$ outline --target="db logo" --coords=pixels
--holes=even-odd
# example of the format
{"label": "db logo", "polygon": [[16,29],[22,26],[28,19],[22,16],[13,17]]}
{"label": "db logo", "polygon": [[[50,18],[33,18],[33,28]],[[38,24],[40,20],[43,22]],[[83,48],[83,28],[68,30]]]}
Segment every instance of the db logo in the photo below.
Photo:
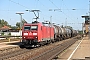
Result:
{"label": "db logo", "polygon": [[32,33],[29,33],[29,35],[32,35]]}

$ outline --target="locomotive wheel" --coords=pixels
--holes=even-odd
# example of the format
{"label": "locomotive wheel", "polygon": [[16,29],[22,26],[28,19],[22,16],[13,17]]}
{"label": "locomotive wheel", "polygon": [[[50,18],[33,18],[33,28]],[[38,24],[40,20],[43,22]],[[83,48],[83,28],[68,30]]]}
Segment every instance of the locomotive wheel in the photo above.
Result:
{"label": "locomotive wheel", "polygon": [[20,45],[20,49],[21,47],[22,49],[26,47],[24,45]]}

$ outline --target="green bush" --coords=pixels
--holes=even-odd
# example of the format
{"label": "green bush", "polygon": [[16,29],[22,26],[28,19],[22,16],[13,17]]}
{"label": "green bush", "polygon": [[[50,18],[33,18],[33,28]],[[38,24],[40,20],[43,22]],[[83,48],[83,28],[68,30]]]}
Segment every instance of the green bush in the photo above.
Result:
{"label": "green bush", "polygon": [[7,34],[10,36],[11,36],[11,33]]}
{"label": "green bush", "polygon": [[2,32],[1,34],[3,37],[4,33],[4,32]]}

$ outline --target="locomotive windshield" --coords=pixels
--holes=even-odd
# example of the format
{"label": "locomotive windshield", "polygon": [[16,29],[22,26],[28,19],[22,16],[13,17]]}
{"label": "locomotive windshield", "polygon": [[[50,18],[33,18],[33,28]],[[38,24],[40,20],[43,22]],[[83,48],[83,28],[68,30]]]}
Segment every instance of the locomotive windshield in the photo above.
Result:
{"label": "locomotive windshield", "polygon": [[37,26],[24,26],[24,30],[37,30]]}
{"label": "locomotive windshield", "polygon": [[30,26],[24,26],[24,30],[30,30]]}
{"label": "locomotive windshield", "polygon": [[37,26],[31,26],[30,30],[37,30]]}

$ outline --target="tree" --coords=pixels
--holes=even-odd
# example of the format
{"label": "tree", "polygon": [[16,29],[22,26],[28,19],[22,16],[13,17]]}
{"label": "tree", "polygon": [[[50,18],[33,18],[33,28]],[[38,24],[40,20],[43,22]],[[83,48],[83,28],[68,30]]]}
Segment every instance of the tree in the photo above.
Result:
{"label": "tree", "polygon": [[19,29],[20,27],[20,22],[17,22],[16,25]]}
{"label": "tree", "polygon": [[3,19],[0,19],[0,28],[4,26],[4,25],[7,26],[9,25],[8,22]]}
{"label": "tree", "polygon": [[[22,26],[25,24],[23,23],[27,23],[27,20],[26,22],[24,18],[21,23],[22,23],[21,26]],[[17,22],[16,25],[19,29],[20,27],[20,22]]]}
{"label": "tree", "polygon": [[24,18],[22,21],[22,25],[25,25],[23,24],[28,22],[27,21],[26,22]]}
{"label": "tree", "polygon": [[65,26],[66,28],[73,29],[71,26]]}
{"label": "tree", "polygon": [[4,21],[4,25],[7,25],[5,26],[9,25],[7,21]]}
{"label": "tree", "polygon": [[19,27],[15,26],[11,26],[12,29],[17,29]]}

